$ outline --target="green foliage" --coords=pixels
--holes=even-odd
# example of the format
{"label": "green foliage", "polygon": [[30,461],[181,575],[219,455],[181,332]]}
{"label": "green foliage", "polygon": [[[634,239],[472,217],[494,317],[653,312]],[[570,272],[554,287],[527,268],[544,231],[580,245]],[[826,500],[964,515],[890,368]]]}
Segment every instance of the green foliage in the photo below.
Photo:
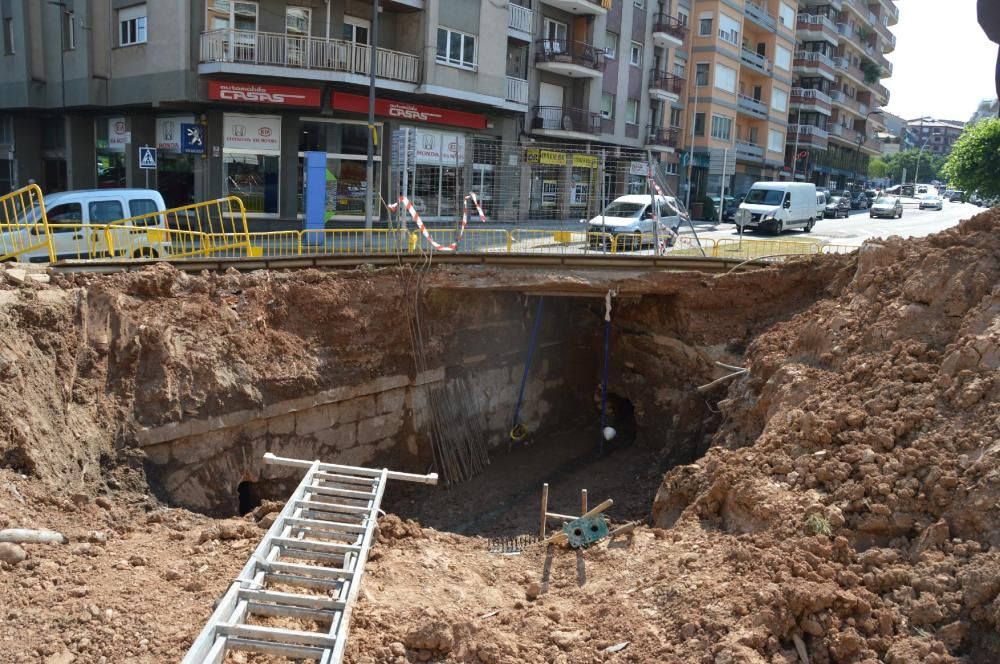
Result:
{"label": "green foliage", "polygon": [[887,162],[880,158],[875,158],[869,161],[868,177],[871,179],[882,179],[888,177],[889,173],[889,166]]}
{"label": "green foliage", "polygon": [[[925,149],[921,155],[920,149],[913,149],[886,156],[884,160],[888,168],[887,176],[897,183],[902,181],[903,172],[905,169],[907,182],[912,182],[917,175],[922,183],[937,179],[944,179],[941,172],[945,161],[944,157],[930,153]],[[917,167],[919,160],[919,174]]]}
{"label": "green foliage", "polygon": [[987,197],[1000,196],[1000,179],[997,175],[1000,171],[1000,119],[990,118],[981,121],[973,126],[967,127],[955,144],[942,172],[944,176],[953,187],[970,192],[977,191],[981,195]]}
{"label": "green foliage", "polygon": [[865,82],[869,84],[875,84],[879,82],[883,75],[883,72],[881,67],[871,60],[866,58],[861,61],[860,68],[864,75]]}
{"label": "green foliage", "polygon": [[814,513],[808,517],[806,524],[807,532],[814,535],[819,535],[830,536],[833,531],[830,523],[825,517],[817,513]]}

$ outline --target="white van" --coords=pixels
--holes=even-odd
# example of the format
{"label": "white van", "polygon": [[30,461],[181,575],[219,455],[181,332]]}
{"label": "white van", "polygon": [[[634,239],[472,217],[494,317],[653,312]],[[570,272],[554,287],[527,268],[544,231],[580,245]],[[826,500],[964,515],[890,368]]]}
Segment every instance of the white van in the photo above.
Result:
{"label": "white van", "polygon": [[815,184],[809,183],[774,182],[757,182],[751,188],[737,212],[735,221],[738,231],[745,229],[766,229],[776,235],[789,228],[802,228],[807,232],[811,231],[818,217],[818,198]]}
{"label": "white van", "polygon": [[[599,215],[589,220],[587,230],[591,237],[590,245],[599,245],[603,233],[617,237],[619,246],[627,245],[637,249],[644,243],[652,244],[655,222],[655,217],[652,206],[654,198],[649,195],[626,195],[616,199],[604,210],[603,215]],[[665,233],[669,229],[676,229],[680,224],[679,207],[675,198],[671,196],[654,196],[658,208],[660,225],[658,230]]]}
{"label": "white van", "polygon": [[[48,195],[43,199],[57,261],[122,256],[154,258],[167,255],[169,246],[165,229],[165,215],[152,215],[129,223],[128,227],[141,227],[143,231],[117,229],[106,232],[86,231],[80,226],[103,226],[125,219],[163,211],[167,208],[159,192],[147,189],[100,189],[61,192]],[[37,226],[3,234],[1,251],[6,251],[6,247],[37,244],[41,229]],[[44,247],[17,255],[17,261],[41,263],[50,261],[48,251]],[[164,233],[150,232],[150,228],[164,229]],[[18,233],[24,237],[10,237]]]}

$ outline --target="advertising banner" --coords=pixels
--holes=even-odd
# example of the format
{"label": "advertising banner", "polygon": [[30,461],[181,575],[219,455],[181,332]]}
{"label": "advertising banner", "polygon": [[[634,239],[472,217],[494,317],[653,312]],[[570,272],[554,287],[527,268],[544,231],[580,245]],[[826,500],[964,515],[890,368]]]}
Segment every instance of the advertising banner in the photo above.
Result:
{"label": "advertising banner", "polygon": [[276,116],[264,116],[229,114],[225,114],[223,124],[224,133],[223,144],[224,149],[233,149],[252,150],[260,152],[280,152],[280,136],[281,118]]}

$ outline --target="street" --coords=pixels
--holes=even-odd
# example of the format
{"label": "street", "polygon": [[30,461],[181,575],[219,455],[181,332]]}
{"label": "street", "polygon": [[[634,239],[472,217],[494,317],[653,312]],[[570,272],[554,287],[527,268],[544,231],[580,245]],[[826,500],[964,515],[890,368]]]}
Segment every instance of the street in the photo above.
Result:
{"label": "street", "polygon": [[[787,230],[779,236],[784,241],[807,239],[826,244],[860,246],[866,239],[887,237],[897,235],[904,237],[923,237],[956,225],[962,220],[973,216],[985,209],[966,203],[953,203],[945,202],[943,210],[919,210],[915,207],[905,207],[903,217],[899,219],[870,219],[868,210],[854,210],[849,218],[825,219],[817,222],[811,234],[798,230]],[[694,222],[699,237],[711,239],[730,239],[738,237],[734,224],[712,224],[708,222]],[[764,232],[744,233],[746,239],[776,239],[777,237]],[[681,229],[682,235],[692,233],[690,228]]]}

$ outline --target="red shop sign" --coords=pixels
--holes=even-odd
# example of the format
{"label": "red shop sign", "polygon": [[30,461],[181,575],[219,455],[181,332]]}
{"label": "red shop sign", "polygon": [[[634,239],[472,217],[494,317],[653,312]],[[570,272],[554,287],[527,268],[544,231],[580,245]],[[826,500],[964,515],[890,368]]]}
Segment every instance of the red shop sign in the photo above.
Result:
{"label": "red shop sign", "polygon": [[213,81],[209,81],[209,99],[232,102],[311,107],[319,107],[321,103],[321,94],[319,89],[282,86],[236,83]]}
{"label": "red shop sign", "polygon": [[[386,99],[375,99],[375,115],[395,119],[480,129],[486,129],[486,119],[484,115]],[[333,92],[331,105],[333,109],[361,113],[368,113],[368,100],[367,96],[338,92]]]}

